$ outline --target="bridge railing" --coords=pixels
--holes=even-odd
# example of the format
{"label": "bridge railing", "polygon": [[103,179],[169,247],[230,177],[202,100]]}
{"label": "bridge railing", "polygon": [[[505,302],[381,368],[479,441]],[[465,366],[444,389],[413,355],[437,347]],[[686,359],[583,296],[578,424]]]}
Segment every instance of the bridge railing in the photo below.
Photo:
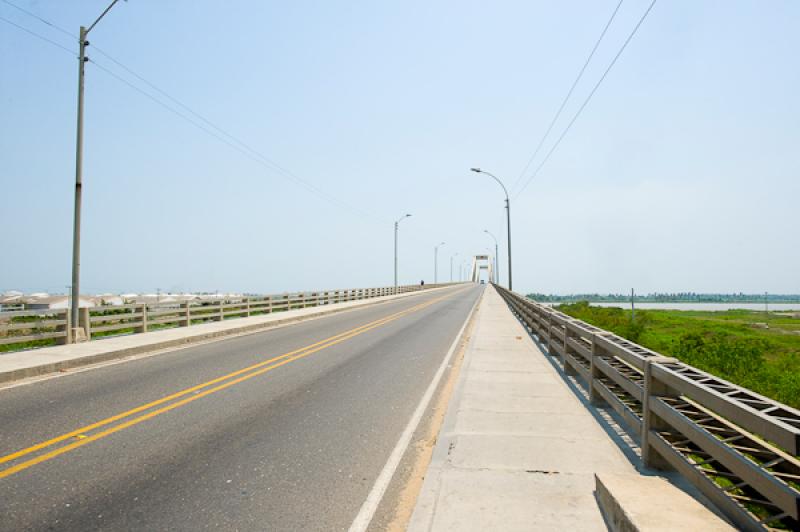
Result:
{"label": "bridge railing", "polygon": [[[276,294],[256,297],[226,298],[213,301],[159,302],[106,306],[85,307],[80,309],[78,327],[86,340],[128,334],[141,333],[171,327],[186,327],[199,324],[297,309],[386,296],[395,294],[395,287],[376,287]],[[69,311],[65,309],[34,309],[0,312],[0,345],[7,350],[19,350],[48,345],[72,343],[73,338]],[[427,285],[409,285],[396,287],[399,294],[446,286],[456,283],[442,283]]]}
{"label": "bridge railing", "polygon": [[566,374],[579,377],[593,405],[606,404],[619,414],[630,432],[639,440],[643,466],[676,470],[691,482],[739,527],[746,530],[781,529],[800,530],[800,411],[656,352],[495,285],[499,292],[522,322],[547,348],[549,355],[558,357]]}

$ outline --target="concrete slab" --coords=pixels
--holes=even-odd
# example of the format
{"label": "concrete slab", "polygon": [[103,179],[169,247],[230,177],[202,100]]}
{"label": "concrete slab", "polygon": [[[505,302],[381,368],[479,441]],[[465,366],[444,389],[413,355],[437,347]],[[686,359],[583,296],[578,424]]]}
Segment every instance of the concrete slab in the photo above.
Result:
{"label": "concrete slab", "polygon": [[[598,437],[604,432],[595,420],[579,414],[560,414],[556,416],[546,416],[539,412],[491,412],[469,409],[460,412],[456,419],[455,434],[507,434],[537,436],[568,437]],[[513,427],[513,432],[509,432],[509,427]]]}
{"label": "concrete slab", "polygon": [[592,531],[606,530],[592,493],[593,486],[591,477],[583,475],[550,474],[503,471],[485,471],[481,472],[449,470],[442,475],[440,493],[436,511],[429,515],[430,521],[426,523],[415,521],[409,530],[462,531],[502,531],[506,532],[525,531],[569,530]]}
{"label": "concrete slab", "polygon": [[[531,436],[495,432],[490,434],[460,434],[455,438],[450,450],[449,465],[457,468],[526,471],[548,471],[556,473],[592,473],[596,471],[623,471],[634,472],[633,468],[619,449],[609,441],[603,442],[606,437],[604,433],[593,432],[584,434],[561,437],[540,434]],[[514,421],[507,431],[517,430]]]}
{"label": "concrete slab", "polygon": [[623,532],[652,532],[682,530],[695,530],[707,532],[729,532],[735,529],[691,497],[662,478],[653,476],[604,474],[596,474],[596,489],[598,502],[611,530]]}
{"label": "concrete slab", "polygon": [[516,371],[511,370],[497,371],[476,370],[475,368],[470,368],[473,370],[468,373],[466,380],[470,385],[481,386],[486,390],[489,390],[493,387],[499,386],[513,394],[514,386],[521,385],[523,392],[528,391],[531,383],[537,383],[548,384],[552,383],[552,377],[549,373],[542,371],[531,371],[535,368],[521,368]]}
{"label": "concrete slab", "polygon": [[583,406],[576,397],[566,397],[554,386],[548,386],[546,390],[543,386],[542,393],[514,397],[510,400],[508,394],[495,394],[481,391],[472,393],[462,398],[461,402],[463,410],[474,410],[490,412],[534,412],[558,414],[564,407],[564,403],[573,402],[577,408]]}

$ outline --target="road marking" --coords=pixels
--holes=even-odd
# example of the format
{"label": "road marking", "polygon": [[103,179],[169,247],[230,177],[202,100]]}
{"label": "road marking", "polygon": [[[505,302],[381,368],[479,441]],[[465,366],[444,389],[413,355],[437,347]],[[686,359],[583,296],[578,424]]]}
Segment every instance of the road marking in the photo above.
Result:
{"label": "road marking", "polygon": [[466,319],[446,354],[442,362],[420,401],[412,416],[400,437],[361,508],[350,527],[348,532],[365,532],[369,526],[388,487],[428,406],[449,362],[457,348],[463,334],[483,295],[482,293],[468,314]]}
{"label": "road marking", "polygon": [[[2,457],[0,463],[8,462],[58,443],[80,435],[84,437],[62,447],[0,471],[0,479],[10,476],[18,472],[129,427],[239,383],[320,351],[412,313],[416,312],[450,297],[458,292],[452,293],[412,307],[301,348],[222,376],[97,422]],[[109,424],[193,392],[198,392],[188,397],[90,436],[83,433]],[[239,377],[212,388],[207,387],[238,376]]]}
{"label": "road marking", "polygon": [[283,358],[289,357],[341,337],[361,330],[369,326],[398,315],[415,310],[419,305],[399,312],[338,334],[315,343],[272,358],[267,360],[191,387],[162,398],[80,428],[70,432],[0,458],[0,464],[10,461],[81,434],[104,426],[129,416],[170,401],[228,379],[270,364]]}

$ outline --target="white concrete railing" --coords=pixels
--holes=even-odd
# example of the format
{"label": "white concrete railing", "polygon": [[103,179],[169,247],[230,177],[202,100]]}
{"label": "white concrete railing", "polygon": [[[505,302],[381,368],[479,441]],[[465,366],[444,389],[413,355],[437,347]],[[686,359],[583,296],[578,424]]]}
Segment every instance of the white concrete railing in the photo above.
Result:
{"label": "white concrete railing", "polygon": [[640,441],[642,464],[646,467],[675,469],[691,482],[740,528],[746,530],[783,529],[800,530],[800,411],[648,349],[551,308],[494,285],[523,323],[547,348],[549,355],[559,356],[564,372],[581,380],[592,404],[607,404],[621,417],[631,434]]}
{"label": "white concrete railing", "polygon": [[[394,287],[379,287],[291,293],[205,302],[163,303],[146,303],[80,308],[79,326],[86,340],[122,334],[141,333],[168,327],[185,327],[202,323],[324,305],[396,294]],[[26,344],[33,343],[32,347],[40,345],[65,344],[73,342],[69,309],[48,309],[0,312],[0,346],[27,348]],[[430,285],[409,285],[396,287],[399,294],[446,286],[457,283],[442,283]]]}

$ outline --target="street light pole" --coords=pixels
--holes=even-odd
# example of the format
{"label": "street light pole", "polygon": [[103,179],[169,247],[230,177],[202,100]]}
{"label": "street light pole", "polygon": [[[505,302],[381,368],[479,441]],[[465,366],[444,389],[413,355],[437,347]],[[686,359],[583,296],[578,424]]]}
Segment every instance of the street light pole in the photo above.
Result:
{"label": "street light pole", "polygon": [[450,282],[453,282],[453,258],[457,256],[458,254],[459,253],[454,253],[456,254],[451,255],[450,260]]}
{"label": "street light pole", "polygon": [[79,33],[79,62],[78,85],[77,120],[76,145],[75,181],[74,208],[73,243],[72,270],[71,301],[70,315],[71,321],[70,326],[73,330],[73,342],[79,337],[77,331],[79,320],[80,290],[80,245],[82,193],[83,133],[84,101],[84,87],[85,63],[89,61],[86,55],[86,48],[89,44],[87,37],[89,33],[95,26],[119,0],[114,0],[88,28],[81,26]]}
{"label": "street light pole", "polygon": [[492,233],[487,230],[483,230],[494,240],[495,244],[494,267],[495,282],[499,284],[500,280],[498,266],[498,242],[496,238]]}
{"label": "street light pole", "polygon": [[406,214],[394,222],[394,293],[397,294],[398,282],[398,236],[399,222],[406,218],[410,217],[412,214]]}
{"label": "street light pole", "polygon": [[507,221],[507,235],[508,243],[507,247],[508,263],[508,289],[513,291],[512,284],[512,263],[511,232],[510,207],[510,202],[507,190],[505,186],[499,178],[488,172],[484,171],[479,168],[471,168],[471,171],[485,174],[493,178],[502,188],[506,196],[505,203],[506,201]]}
{"label": "street light pole", "polygon": [[441,242],[441,243],[435,246],[434,249],[434,284],[438,284],[438,248],[445,245],[445,242]]}

